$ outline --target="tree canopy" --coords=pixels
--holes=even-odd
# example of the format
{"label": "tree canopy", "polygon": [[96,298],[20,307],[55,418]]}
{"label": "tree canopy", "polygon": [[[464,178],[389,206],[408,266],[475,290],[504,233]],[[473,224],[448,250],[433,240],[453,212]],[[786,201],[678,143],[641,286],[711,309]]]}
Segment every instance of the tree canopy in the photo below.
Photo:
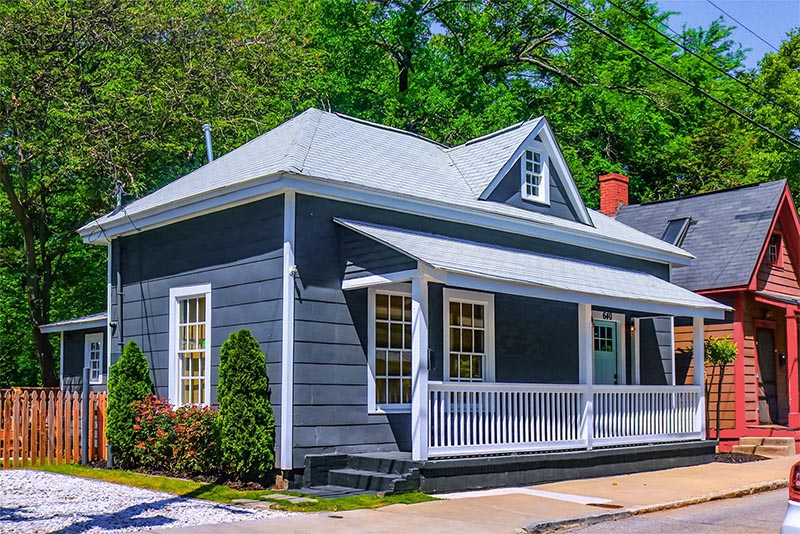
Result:
{"label": "tree canopy", "polygon": [[[745,51],[731,39],[731,28],[717,20],[705,28],[682,28],[671,34],[671,17],[650,0],[497,0],[310,0],[306,2],[251,0],[125,0],[121,2],[78,0],[8,0],[0,9],[0,384],[52,384],[57,378],[51,342],[37,325],[105,308],[105,250],[82,244],[73,230],[112,207],[114,182],[119,180],[130,198],[147,193],[205,162],[200,124],[212,123],[216,152],[226,152],[313,105],[417,132],[442,143],[455,144],[539,115],[548,116],[587,205],[598,205],[597,175],[615,171],[629,174],[634,200],[649,201],[785,177],[799,194],[800,150],[710,100],[708,93],[794,143],[800,143],[800,35],[795,31],[753,71],[744,68]],[[642,53],[630,52],[610,35]]]}

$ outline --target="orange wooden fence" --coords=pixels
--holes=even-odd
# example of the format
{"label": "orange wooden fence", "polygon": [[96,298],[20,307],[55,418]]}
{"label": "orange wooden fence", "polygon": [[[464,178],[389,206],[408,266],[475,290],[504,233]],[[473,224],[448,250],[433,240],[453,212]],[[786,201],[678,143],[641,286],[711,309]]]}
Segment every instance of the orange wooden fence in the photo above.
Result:
{"label": "orange wooden fence", "polygon": [[[37,465],[49,465],[78,462],[81,456],[82,399],[80,394],[59,391],[22,389],[24,390],[0,390],[0,450],[3,468]],[[88,455],[89,461],[106,460],[105,430],[107,393],[89,393],[89,414]]]}

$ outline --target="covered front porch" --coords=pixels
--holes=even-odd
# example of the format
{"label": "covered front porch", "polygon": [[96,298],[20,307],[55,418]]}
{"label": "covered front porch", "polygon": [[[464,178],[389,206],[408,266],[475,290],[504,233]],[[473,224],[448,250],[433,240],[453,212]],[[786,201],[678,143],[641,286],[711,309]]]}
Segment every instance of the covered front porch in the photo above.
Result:
{"label": "covered front porch", "polygon": [[[668,283],[653,274],[352,221],[336,221],[348,228],[415,261],[413,267],[346,276],[342,287],[347,290],[368,289],[370,293],[370,400],[377,398],[372,413],[410,412],[412,460],[493,454],[575,450],[627,445],[705,440],[705,405],[703,372],[695,373],[693,385],[676,385],[671,325],[675,316],[692,317],[695,346],[704,345],[704,318],[722,318],[727,307]],[[521,322],[535,329],[555,324],[549,349],[529,347],[539,363],[536,372],[504,345],[495,343],[495,297],[519,334]],[[643,380],[642,354],[659,348],[643,347],[642,323],[668,325],[669,331],[652,334],[646,343],[667,343],[660,381]],[[408,338],[395,345],[391,327],[407,319]],[[400,371],[395,395],[389,357],[396,352]],[[548,361],[567,370],[557,376],[545,371]],[[695,369],[703,370],[703,351],[694,354]],[[557,310],[559,321],[538,320],[553,310]],[[496,362],[504,362],[502,377],[495,374]],[[385,338],[380,332],[385,315],[387,325]],[[401,371],[408,362],[408,377]]]}

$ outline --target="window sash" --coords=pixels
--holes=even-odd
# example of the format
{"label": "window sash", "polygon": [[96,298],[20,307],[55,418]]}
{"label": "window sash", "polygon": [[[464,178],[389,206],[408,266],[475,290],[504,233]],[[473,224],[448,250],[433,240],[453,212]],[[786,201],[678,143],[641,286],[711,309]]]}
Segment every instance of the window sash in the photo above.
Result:
{"label": "window sash", "polygon": [[211,288],[210,284],[195,286],[174,288],[170,289],[170,401],[177,406],[188,404],[210,405],[210,356],[211,334]]}
{"label": "window sash", "polygon": [[529,148],[524,151],[522,162],[522,188],[521,195],[523,199],[541,202],[547,202],[547,190],[548,185],[545,173],[544,157],[544,153],[538,150]]}
{"label": "window sash", "polygon": [[85,361],[84,365],[89,368],[89,384],[98,384],[102,383],[102,368],[101,368],[103,352],[103,334],[87,334],[84,339],[85,349]]}
{"label": "window sash", "polygon": [[410,406],[411,400],[411,295],[397,292],[373,291],[370,297],[372,332],[370,343],[371,363],[371,378],[374,389],[372,393],[371,403],[377,408],[394,408]]}
{"label": "window sash", "polygon": [[494,326],[494,295],[445,288],[444,301],[445,314],[444,321],[445,348],[444,375],[448,381],[473,382],[494,381],[494,360],[493,356],[494,346],[493,332]]}

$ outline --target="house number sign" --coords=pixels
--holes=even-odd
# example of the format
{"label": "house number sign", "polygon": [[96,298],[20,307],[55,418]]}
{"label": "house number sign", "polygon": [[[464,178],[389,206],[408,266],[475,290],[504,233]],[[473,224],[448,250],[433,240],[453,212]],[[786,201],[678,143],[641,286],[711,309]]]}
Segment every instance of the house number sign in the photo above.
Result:
{"label": "house number sign", "polygon": [[612,312],[604,311],[602,314],[602,319],[605,320],[611,320],[613,319],[613,315]]}

